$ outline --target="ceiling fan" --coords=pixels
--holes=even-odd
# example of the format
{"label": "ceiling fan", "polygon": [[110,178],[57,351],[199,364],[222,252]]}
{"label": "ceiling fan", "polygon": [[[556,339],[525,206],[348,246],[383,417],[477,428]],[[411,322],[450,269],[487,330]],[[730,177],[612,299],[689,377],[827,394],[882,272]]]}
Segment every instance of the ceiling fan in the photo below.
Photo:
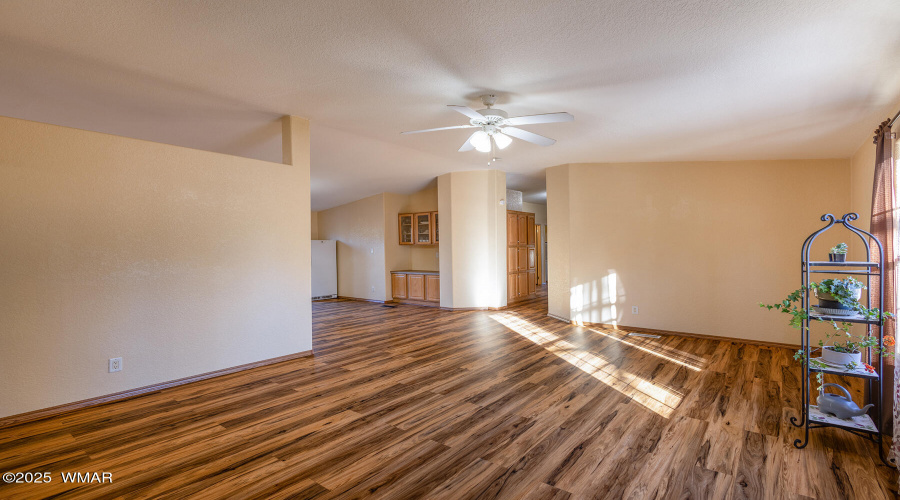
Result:
{"label": "ceiling fan", "polygon": [[565,112],[532,115],[509,118],[507,113],[500,109],[493,109],[496,97],[490,94],[481,96],[482,101],[486,108],[476,111],[466,106],[454,105],[447,106],[470,118],[470,123],[466,125],[444,127],[406,132],[401,134],[412,134],[442,130],[476,128],[481,129],[474,132],[467,140],[458,151],[462,152],[474,150],[487,153],[492,151],[493,144],[500,149],[504,149],[511,143],[514,138],[542,146],[549,146],[554,144],[556,140],[518,128],[516,126],[547,123],[568,122],[574,120],[574,116]]}

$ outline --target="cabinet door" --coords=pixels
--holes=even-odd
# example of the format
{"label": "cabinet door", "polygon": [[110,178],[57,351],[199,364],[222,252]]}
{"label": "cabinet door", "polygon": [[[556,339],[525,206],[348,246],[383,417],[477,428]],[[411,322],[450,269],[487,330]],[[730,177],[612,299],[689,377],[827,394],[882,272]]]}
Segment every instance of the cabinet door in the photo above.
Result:
{"label": "cabinet door", "polygon": [[517,284],[517,274],[508,274],[508,301],[514,300],[517,296],[517,290],[516,292]]}
{"label": "cabinet door", "polygon": [[517,257],[517,271],[525,271],[528,262],[527,259],[528,258],[527,251],[528,249],[525,247],[516,247]]}
{"label": "cabinet door", "polygon": [[507,272],[512,273],[517,272],[518,268],[517,261],[517,247],[507,247]]}
{"label": "cabinet door", "polygon": [[433,232],[434,237],[433,241],[435,245],[439,243],[439,231],[438,212],[432,212]]}
{"label": "cabinet door", "polygon": [[507,246],[513,246],[517,245],[518,241],[517,231],[518,227],[517,222],[517,216],[515,213],[511,213],[507,212]]}
{"label": "cabinet door", "polygon": [[536,249],[531,247],[527,248],[527,271],[536,271]]}
{"label": "cabinet door", "polygon": [[527,233],[526,240],[526,244],[530,246],[535,246],[535,219],[534,215],[527,215],[527,220],[526,229]]}
{"label": "cabinet door", "polygon": [[392,274],[392,294],[393,298],[400,299],[407,299],[407,276],[404,274]]}
{"label": "cabinet door", "polygon": [[413,214],[399,214],[399,244],[404,245],[410,245],[414,244],[413,235]]}
{"label": "cabinet door", "polygon": [[408,298],[414,300],[425,300],[425,279],[424,275],[418,274],[409,274],[407,277],[407,282]]}
{"label": "cabinet door", "polygon": [[425,275],[425,301],[438,302],[440,301],[440,280],[438,275]]}
{"label": "cabinet door", "polygon": [[517,215],[517,244],[521,245],[525,245],[527,240],[527,216],[523,214],[524,215]]}
{"label": "cabinet door", "polygon": [[536,293],[536,282],[537,278],[536,276],[536,272],[528,272],[527,275],[528,276],[527,280],[527,292],[529,295]]}
{"label": "cabinet door", "polygon": [[418,213],[414,215],[415,219],[415,244],[421,244],[428,245],[432,244],[432,234],[431,213]]}
{"label": "cabinet door", "polygon": [[528,278],[531,274],[526,272],[522,272],[517,274],[517,297],[522,297],[527,294],[528,286]]}

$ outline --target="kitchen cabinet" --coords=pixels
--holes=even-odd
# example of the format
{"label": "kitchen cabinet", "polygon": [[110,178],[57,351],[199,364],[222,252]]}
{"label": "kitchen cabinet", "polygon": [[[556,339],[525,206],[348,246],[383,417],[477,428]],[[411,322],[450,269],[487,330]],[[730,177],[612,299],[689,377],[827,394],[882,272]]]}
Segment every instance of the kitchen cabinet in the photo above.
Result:
{"label": "kitchen cabinet", "polygon": [[401,270],[403,271],[391,271],[392,296],[395,302],[438,307],[440,302],[440,279],[439,272],[435,271]]}
{"label": "kitchen cabinet", "polygon": [[392,273],[392,294],[393,298],[398,299],[407,299],[407,278],[406,274],[396,274]]}
{"label": "kitchen cabinet", "polygon": [[408,298],[411,300],[425,300],[425,279],[423,274],[407,274],[407,281]]}
{"label": "kitchen cabinet", "polygon": [[421,213],[404,213],[398,214],[399,234],[399,245],[432,245],[437,244],[439,240],[438,223],[438,212],[423,212]]}
{"label": "kitchen cabinet", "polygon": [[413,235],[413,214],[399,214],[398,220],[399,230],[399,244],[404,245],[410,245],[414,244]]}
{"label": "kitchen cabinet", "polygon": [[425,301],[438,302],[440,301],[440,279],[438,275],[425,275]]}
{"label": "kitchen cabinet", "polygon": [[432,217],[431,213],[419,213],[414,214],[415,230],[415,244],[420,245],[431,245],[433,240],[432,227]]}
{"label": "kitchen cabinet", "polygon": [[431,212],[433,227],[433,232],[434,236],[433,240],[434,244],[439,244],[439,229],[438,216],[438,212]]}

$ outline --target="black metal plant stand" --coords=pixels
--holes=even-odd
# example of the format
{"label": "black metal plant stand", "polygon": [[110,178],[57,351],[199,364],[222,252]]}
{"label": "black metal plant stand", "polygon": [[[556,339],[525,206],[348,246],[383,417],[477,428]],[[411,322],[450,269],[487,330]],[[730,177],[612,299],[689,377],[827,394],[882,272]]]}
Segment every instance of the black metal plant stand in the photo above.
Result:
{"label": "black metal plant stand", "polygon": [[[811,274],[854,275],[864,276],[868,293],[864,293],[866,307],[871,307],[871,296],[877,294],[879,310],[884,302],[883,275],[883,248],[881,242],[870,233],[853,226],[851,222],[858,219],[858,213],[849,213],[836,220],[833,214],[825,214],[821,218],[827,225],[808,236],[802,246],[801,265],[802,291],[801,304],[807,315],[801,327],[801,348],[806,354],[802,367],[802,407],[800,420],[792,416],[790,420],[795,427],[805,427],[804,439],[796,439],[793,444],[797,448],[803,448],[809,443],[809,429],[825,427],[836,427],[873,441],[878,448],[881,461],[886,465],[893,466],[885,457],[882,435],[879,431],[883,428],[882,391],[883,356],[879,355],[876,373],[869,373],[864,370],[851,370],[831,367],[823,369],[809,364],[811,352],[810,339],[810,325],[814,321],[861,323],[866,325],[867,334],[871,336],[873,327],[877,327],[879,345],[883,345],[883,318],[880,314],[877,319],[868,319],[861,316],[833,316],[810,310],[809,284]],[[867,378],[869,403],[876,405],[871,409],[877,417],[874,421],[868,413],[849,422],[829,417],[819,412],[816,406],[810,404],[810,371],[845,376]],[[864,245],[867,256],[872,256],[870,243],[874,242],[878,249],[878,261],[848,262],[810,261],[810,248],[818,236],[837,225],[841,225],[859,237]],[[864,354],[864,362],[872,364],[872,351],[868,348]],[[872,293],[872,277],[878,277],[878,288]]]}

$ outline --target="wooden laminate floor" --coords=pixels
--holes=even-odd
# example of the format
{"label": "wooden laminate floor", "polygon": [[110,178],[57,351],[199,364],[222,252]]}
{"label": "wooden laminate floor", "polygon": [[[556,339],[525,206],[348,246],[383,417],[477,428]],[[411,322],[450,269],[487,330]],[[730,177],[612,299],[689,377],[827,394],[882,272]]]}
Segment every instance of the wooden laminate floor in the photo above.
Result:
{"label": "wooden laminate floor", "polygon": [[[332,301],[314,304],[314,357],[280,363],[0,430],[0,471],[52,472],[50,485],[0,485],[0,498],[423,498],[446,499],[487,498],[561,499],[574,498],[892,498],[897,472],[880,464],[870,442],[836,429],[815,430],[806,450],[795,450],[790,443],[801,434],[786,421],[799,408],[799,371],[788,350],[674,336],[655,340],[623,336],[621,332],[572,326],[547,317],[545,292],[539,298],[500,312],[450,312],[413,306],[386,307],[364,302]],[[75,486],[61,481],[59,472],[112,472],[113,483]]]}

